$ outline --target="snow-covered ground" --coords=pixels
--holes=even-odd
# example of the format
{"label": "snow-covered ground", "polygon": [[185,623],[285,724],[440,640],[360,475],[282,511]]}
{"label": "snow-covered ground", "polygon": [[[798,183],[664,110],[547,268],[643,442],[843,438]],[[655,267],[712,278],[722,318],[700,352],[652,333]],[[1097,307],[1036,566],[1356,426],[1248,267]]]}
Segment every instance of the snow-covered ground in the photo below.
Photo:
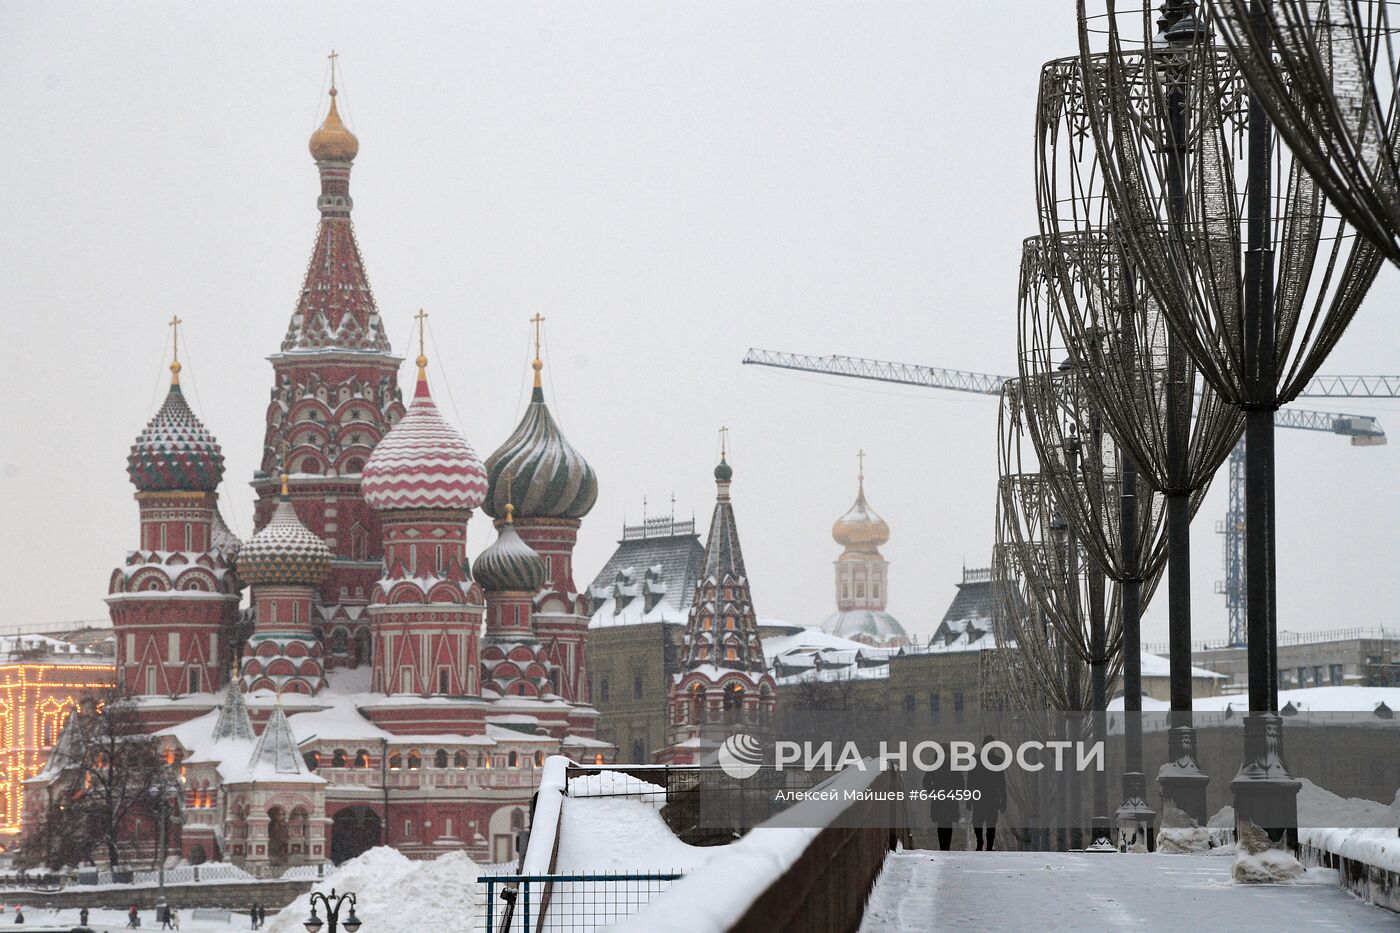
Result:
{"label": "snow-covered ground", "polygon": [[1176,931],[1196,929],[1340,931],[1362,933],[1398,930],[1400,916],[1364,903],[1339,888],[1335,871],[1310,868],[1305,883],[1261,886],[1231,883],[1232,857],[1226,856],[995,852],[991,853],[911,851],[891,854],[877,883],[860,929],[861,933],[937,930],[1030,930],[1039,933],[1080,933],[1103,930]]}
{"label": "snow-covered ground", "polygon": [[[56,911],[24,905],[25,922],[23,926],[14,924],[14,905],[7,905],[4,913],[0,915],[0,924],[6,929],[22,931],[28,928],[69,928],[78,926],[80,919],[79,910],[75,908]],[[181,933],[236,933],[250,928],[250,921],[246,911],[231,916],[229,921],[210,920],[194,921],[190,910],[181,910],[179,916]],[[92,910],[89,917],[89,927],[99,933],[117,933],[127,926],[127,912],[120,910]],[[154,910],[141,910],[141,931],[159,930]],[[268,928],[272,922],[269,914]]]}

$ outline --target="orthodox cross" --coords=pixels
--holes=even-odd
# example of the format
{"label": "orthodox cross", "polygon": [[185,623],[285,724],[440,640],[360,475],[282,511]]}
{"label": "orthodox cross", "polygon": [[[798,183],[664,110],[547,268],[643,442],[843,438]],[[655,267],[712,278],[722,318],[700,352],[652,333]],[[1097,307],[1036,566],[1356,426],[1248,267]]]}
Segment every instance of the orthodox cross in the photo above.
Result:
{"label": "orthodox cross", "polygon": [[719,429],[721,444],[721,459],[723,460],[727,458],[727,436],[729,429],[723,426]]}
{"label": "orthodox cross", "polygon": [[863,449],[858,451],[858,462],[859,464],[858,469],[859,479],[863,482],[863,463],[865,455]]}
{"label": "orthodox cross", "polygon": [[535,358],[540,359],[541,335],[541,325],[546,319],[537,312],[530,320],[534,325],[535,333]]}
{"label": "orthodox cross", "polygon": [[428,313],[421,308],[415,316],[418,323],[418,332],[420,352],[419,357],[425,356],[424,347],[424,326]]}
{"label": "orthodox cross", "polygon": [[335,78],[336,72],[336,62],[338,58],[338,53],[333,49],[331,53],[327,56],[330,62],[331,72],[331,92],[334,93],[336,88]]}
{"label": "orthodox cross", "polygon": [[178,357],[178,326],[184,322],[175,314],[169,323],[172,332],[173,352],[173,358],[170,367],[172,375],[172,384],[178,384],[181,367]]}

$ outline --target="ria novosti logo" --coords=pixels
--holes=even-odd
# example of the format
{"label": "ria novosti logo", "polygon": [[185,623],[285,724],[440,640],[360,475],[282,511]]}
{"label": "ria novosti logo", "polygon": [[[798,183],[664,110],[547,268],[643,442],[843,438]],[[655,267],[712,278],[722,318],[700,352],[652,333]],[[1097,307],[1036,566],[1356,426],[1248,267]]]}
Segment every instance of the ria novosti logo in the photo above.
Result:
{"label": "ria novosti logo", "polygon": [[722,770],[732,778],[740,780],[750,778],[760,770],[763,760],[763,747],[759,739],[745,732],[737,732],[728,736],[720,746],[717,752],[718,761]]}

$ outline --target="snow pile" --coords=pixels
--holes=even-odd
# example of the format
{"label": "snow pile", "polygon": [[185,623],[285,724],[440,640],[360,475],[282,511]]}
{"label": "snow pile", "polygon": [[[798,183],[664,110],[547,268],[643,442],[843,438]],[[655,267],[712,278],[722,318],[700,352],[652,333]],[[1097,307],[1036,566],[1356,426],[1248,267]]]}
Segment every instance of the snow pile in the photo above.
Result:
{"label": "snow pile", "polygon": [[[345,863],[313,888],[315,892],[356,893],[356,912],[367,930],[372,929],[377,933],[410,933],[421,930],[473,930],[478,906],[478,866],[461,851],[449,852],[432,861],[412,861],[390,847],[376,847]],[[301,896],[274,916],[267,927],[268,933],[303,933],[303,924],[310,913],[310,893]]]}
{"label": "snow pile", "polygon": [[1211,846],[1211,834],[1207,828],[1199,826],[1189,815],[1169,801],[1165,801],[1161,825],[1157,838],[1157,850],[1162,853],[1173,854],[1199,853],[1208,851]]}
{"label": "snow pile", "polygon": [[[1357,798],[1343,798],[1303,779],[1298,801],[1300,822],[1299,843],[1328,851],[1340,856],[1400,874],[1400,835],[1396,832],[1400,824],[1400,791],[1389,807],[1374,801]],[[1329,821],[1349,823],[1349,828],[1325,828],[1318,825]]]}
{"label": "snow pile", "polygon": [[562,873],[625,872],[653,872],[684,873],[697,866],[724,847],[693,847],[675,836],[649,801],[617,797],[568,797],[564,798],[555,871]]}
{"label": "snow pile", "polygon": [[1305,869],[1291,853],[1278,847],[1263,829],[1249,822],[1242,822],[1239,826],[1232,876],[1235,883],[1248,884],[1292,882],[1304,877]]}
{"label": "snow pile", "polygon": [[605,770],[569,779],[567,793],[570,798],[630,798],[648,803],[659,810],[667,803],[666,788],[646,781],[627,773]]}

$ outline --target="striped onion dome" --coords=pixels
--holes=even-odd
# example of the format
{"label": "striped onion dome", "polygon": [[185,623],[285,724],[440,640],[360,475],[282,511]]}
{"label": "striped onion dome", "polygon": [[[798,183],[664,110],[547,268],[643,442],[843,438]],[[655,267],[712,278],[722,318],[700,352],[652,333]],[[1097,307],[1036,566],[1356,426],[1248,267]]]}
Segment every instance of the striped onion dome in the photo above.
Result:
{"label": "striped onion dome", "polygon": [[223,476],[224,461],[220,446],[188,406],[179,384],[177,380],[171,384],[166,400],[132,445],[128,460],[128,474],[139,491],[214,491]]}
{"label": "striped onion dome", "polygon": [[494,518],[502,518],[508,500],[514,504],[517,516],[580,519],[590,511],[597,498],[597,479],[593,469],[563,436],[545,404],[542,388],[537,384],[524,417],[514,432],[485,462],[491,488],[482,510]]}
{"label": "striped onion dome", "polygon": [[506,504],[507,518],[500,528],[497,539],[476,560],[472,568],[473,578],[488,592],[536,592],[543,584],[546,577],[546,568],[543,558],[518,536],[512,521],[512,505]]}
{"label": "striped onion dome", "polygon": [[304,525],[297,516],[284,485],[284,493],[268,523],[245,543],[239,552],[237,562],[239,577],[244,583],[282,585],[320,585],[330,573],[331,552],[323,540]]}
{"label": "striped onion dome", "polygon": [[362,471],[361,490],[365,500],[376,509],[426,509],[469,510],[479,507],[487,494],[487,475],[478,457],[463,435],[443,418],[432,399],[423,367],[426,361],[420,356],[420,372],[413,400],[405,415],[377,445]]}

